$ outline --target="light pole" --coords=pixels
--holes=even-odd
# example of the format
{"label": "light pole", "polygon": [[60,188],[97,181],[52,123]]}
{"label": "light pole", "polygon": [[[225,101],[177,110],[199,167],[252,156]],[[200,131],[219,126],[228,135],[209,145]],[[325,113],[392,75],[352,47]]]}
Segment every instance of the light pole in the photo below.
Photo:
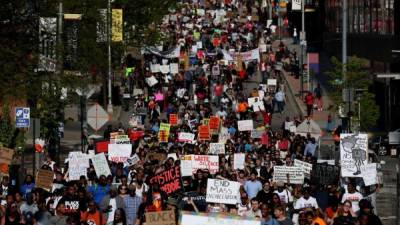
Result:
{"label": "light pole", "polygon": [[306,41],[305,22],[305,0],[301,0],[301,7],[302,25],[300,35],[300,39],[301,53],[299,66],[301,67],[300,69],[301,75],[301,79],[300,84],[301,82],[300,90],[300,94],[301,98],[303,97],[304,87],[304,76],[305,74],[303,69],[303,65],[305,60],[306,48]]}
{"label": "light pole", "polygon": [[111,59],[111,37],[112,33],[111,16],[111,0],[108,0],[107,9],[107,32],[108,52],[108,103],[107,110],[110,115],[113,111],[112,100],[112,78]]}

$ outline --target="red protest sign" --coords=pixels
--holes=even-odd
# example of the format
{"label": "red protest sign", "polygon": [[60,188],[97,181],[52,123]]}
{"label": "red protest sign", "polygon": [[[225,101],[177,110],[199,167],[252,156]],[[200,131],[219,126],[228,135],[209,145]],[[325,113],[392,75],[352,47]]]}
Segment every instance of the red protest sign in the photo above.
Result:
{"label": "red protest sign", "polygon": [[181,175],[180,166],[174,166],[173,168],[160,172],[153,176],[150,180],[150,184],[158,183],[160,187],[160,189],[164,191],[168,195],[179,191],[183,188],[181,180]]}
{"label": "red protest sign", "polygon": [[218,130],[220,125],[220,121],[219,117],[215,116],[211,116],[209,121],[209,125],[210,129],[214,129]]}
{"label": "red protest sign", "polygon": [[168,142],[169,134],[170,133],[166,133],[168,132],[164,130],[160,130],[159,133],[159,142]]}
{"label": "red protest sign", "polygon": [[169,117],[169,121],[170,125],[177,125],[178,123],[178,115],[176,114],[170,114]]}
{"label": "red protest sign", "polygon": [[109,141],[100,141],[96,143],[96,153],[100,153],[105,152],[103,153],[108,153],[108,144],[111,142]]}
{"label": "red protest sign", "polygon": [[143,137],[144,135],[144,131],[134,131],[130,133],[129,138],[133,141],[135,141]]}
{"label": "red protest sign", "polygon": [[211,140],[210,129],[209,125],[200,125],[198,128],[198,139],[201,140]]}

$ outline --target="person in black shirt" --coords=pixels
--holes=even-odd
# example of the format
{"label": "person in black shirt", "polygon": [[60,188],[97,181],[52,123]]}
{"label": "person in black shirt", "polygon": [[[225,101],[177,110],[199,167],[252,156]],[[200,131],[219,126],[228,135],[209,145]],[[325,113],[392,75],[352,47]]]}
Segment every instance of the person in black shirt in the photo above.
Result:
{"label": "person in black shirt", "polygon": [[360,209],[360,213],[359,220],[364,218],[363,217],[363,215],[367,215],[368,223],[366,224],[371,225],[382,225],[382,223],[380,219],[377,215],[375,215],[373,211],[373,207],[369,200],[363,199],[361,199],[359,203]]}
{"label": "person in black shirt", "polygon": [[256,198],[262,203],[268,205],[270,205],[272,198],[273,193],[270,189],[270,184],[269,182],[265,182],[263,185],[263,189],[258,192]]}

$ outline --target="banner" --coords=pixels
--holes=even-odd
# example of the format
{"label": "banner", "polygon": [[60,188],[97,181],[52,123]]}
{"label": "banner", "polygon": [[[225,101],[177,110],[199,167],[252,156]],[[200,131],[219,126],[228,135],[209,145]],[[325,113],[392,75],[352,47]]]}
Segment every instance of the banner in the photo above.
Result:
{"label": "banner", "polygon": [[68,159],[69,168],[74,167],[78,167],[87,168],[91,167],[89,165],[89,159],[88,155],[81,152],[69,152]]}
{"label": "banner", "polygon": [[334,165],[330,165],[327,163],[318,163],[314,165],[311,175],[311,180],[319,183],[325,185],[337,184],[339,180],[339,175],[340,171],[339,167]]}
{"label": "banner", "polygon": [[14,153],[14,150],[12,149],[0,146],[0,162],[1,164],[5,164],[10,165],[12,161]]}
{"label": "banner", "polygon": [[54,177],[54,172],[49,170],[40,169],[37,174],[35,182],[35,184],[37,188],[41,188],[45,190],[49,191],[52,189]]}
{"label": "banner", "polygon": [[297,159],[295,159],[294,162],[294,166],[299,167],[301,167],[304,173],[305,177],[310,178],[311,174],[312,168],[313,165],[310,163],[305,162]]}
{"label": "banner", "polygon": [[225,144],[223,143],[210,143],[209,154],[217,155],[220,154],[225,154]]}
{"label": "banner", "polygon": [[219,168],[219,157],[216,155],[186,155],[181,158],[181,168],[182,176],[190,176],[197,172],[198,169],[206,169],[210,171],[210,174],[214,174],[218,172]]}
{"label": "banner", "polygon": [[368,153],[367,155],[368,147],[368,135],[360,133],[358,134],[340,134],[340,155],[341,177],[362,177],[361,170],[361,166],[368,164]]}
{"label": "banner", "polygon": [[179,132],[178,135],[178,141],[181,142],[193,142],[195,137],[195,135],[191,133],[181,132]]}
{"label": "banner", "polygon": [[109,144],[108,147],[108,159],[113,162],[121,162],[123,163],[127,161],[127,160],[131,155],[132,149],[132,145],[130,144]]}
{"label": "banner", "polygon": [[220,133],[219,134],[218,141],[219,143],[223,143],[225,144],[227,140],[231,139],[230,138],[230,135],[228,131],[228,128],[224,127],[221,127]]}
{"label": "banner", "polygon": [[241,131],[249,131],[253,130],[253,120],[239,120],[241,121],[237,121],[238,126],[238,130]]}
{"label": "banner", "polygon": [[247,218],[236,216],[229,215],[229,216],[217,213],[212,214],[206,213],[181,212],[180,223],[178,224],[183,225],[206,225],[204,224],[211,225],[261,225],[261,221],[259,220],[251,220]]}
{"label": "banner", "polygon": [[105,153],[101,153],[95,155],[91,158],[93,166],[95,170],[97,177],[99,177],[102,175],[106,176],[111,175],[111,172],[108,163],[104,154]]}
{"label": "banner", "polygon": [[303,170],[301,167],[289,166],[274,166],[273,179],[274,182],[283,181],[281,182],[287,183],[288,180],[287,175],[289,175],[289,180],[290,184],[303,184],[304,182],[304,175]]}
{"label": "banner", "polygon": [[377,178],[378,180],[377,171],[377,164],[375,163],[370,163],[372,164],[367,164],[363,166],[362,171],[363,179],[365,186],[367,186],[374,185],[378,183]]}
{"label": "banner", "polygon": [[57,18],[53,17],[40,17],[39,22],[39,54],[38,71],[43,71],[54,72],[56,68],[56,45],[57,23]]}
{"label": "banner", "polygon": [[146,221],[146,225],[176,225],[175,214],[176,213],[172,210],[168,210],[170,211],[151,212],[146,212],[145,215]]}
{"label": "banner", "polygon": [[173,168],[160,172],[153,176],[150,180],[150,184],[158,183],[160,187],[160,189],[169,195],[173,193],[177,192],[183,189],[181,178],[180,166],[174,166]]}
{"label": "banner", "polygon": [[96,29],[97,33],[96,38],[96,42],[100,43],[101,42],[107,42],[107,9],[100,9],[98,10],[99,14],[99,19],[96,25]]}
{"label": "banner", "polygon": [[121,42],[123,39],[123,13],[122,9],[112,9],[112,41],[115,42]]}
{"label": "banner", "polygon": [[237,201],[239,194],[240,183],[232,181],[224,180],[212,179],[208,179],[207,182],[207,189],[206,202],[218,203],[229,204],[237,204]]}
{"label": "banner", "polygon": [[243,153],[235,153],[234,156],[234,162],[233,169],[244,169],[245,161],[245,154]]}
{"label": "banner", "polygon": [[232,54],[225,50],[222,50],[223,56],[224,56],[224,60],[233,61],[241,59],[241,61],[248,61],[257,60],[259,63],[260,59],[260,56],[259,49],[257,48],[246,52],[237,53],[237,52]]}
{"label": "banner", "polygon": [[251,133],[251,138],[256,139],[261,139],[263,134],[264,134],[265,130],[252,130]]}
{"label": "banner", "polygon": [[83,176],[87,177],[87,168],[83,167],[69,167],[68,171],[68,175],[69,181],[78,180],[80,180],[80,177]]}
{"label": "banner", "polygon": [[211,140],[211,138],[210,129],[208,125],[200,125],[198,128],[198,139],[201,140]]}

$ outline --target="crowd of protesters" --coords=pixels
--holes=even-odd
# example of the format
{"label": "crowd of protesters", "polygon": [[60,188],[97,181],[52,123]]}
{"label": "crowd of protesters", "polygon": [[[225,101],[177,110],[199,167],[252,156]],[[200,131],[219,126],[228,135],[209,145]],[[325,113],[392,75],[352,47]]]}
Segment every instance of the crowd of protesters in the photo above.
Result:
{"label": "crowd of protesters", "polygon": [[[281,70],[292,71],[294,76],[298,76],[296,52],[290,52],[281,42],[276,50],[271,47],[277,36],[278,13],[273,15],[272,23],[267,23],[269,17],[266,1],[238,0],[210,1],[192,1],[181,4],[179,10],[173,11],[160,27],[162,32],[170,34],[174,41],[164,44],[164,50],[180,45],[180,57],[167,59],[167,63],[179,63],[179,72],[174,74],[151,71],[152,64],[162,64],[166,59],[160,54],[145,53],[142,65],[136,67],[126,82],[127,90],[130,94],[139,89],[143,90],[130,103],[143,126],[132,127],[128,124],[122,124],[118,127],[108,127],[104,133],[104,138],[109,139],[112,132],[127,134],[140,130],[144,131],[143,136],[132,141],[133,154],[137,154],[141,160],[134,165],[126,166],[122,163],[109,162],[112,176],[97,176],[92,164],[87,172],[87,176],[82,176],[80,180],[70,181],[66,172],[68,165],[58,165],[49,158],[41,167],[55,172],[52,191],[35,188],[35,177],[28,175],[19,187],[13,185],[6,176],[1,183],[1,225],[22,224],[77,224],[102,225],[106,224],[139,225],[146,223],[145,213],[167,210],[201,212],[230,214],[245,218],[259,219],[263,225],[285,225],[296,224],[319,225],[364,224],[377,225],[382,224],[371,202],[365,198],[376,186],[366,187],[357,179],[340,179],[330,184],[322,184],[314,179],[305,179],[304,184],[291,184],[288,176],[287,182],[273,182],[274,165],[292,166],[295,159],[315,164],[317,147],[316,137],[295,135],[291,130],[291,126],[298,126],[304,118],[286,118],[279,129],[272,129],[271,122],[285,111],[286,91],[281,78]],[[228,130],[229,137],[225,144],[225,155],[219,155],[219,171],[212,175],[208,169],[197,170],[195,174],[182,178],[183,191],[169,196],[161,190],[158,184],[148,182],[154,174],[180,164],[179,157],[190,154],[207,155],[210,142],[218,142],[218,133],[213,134],[209,140],[186,143],[178,141],[178,132],[197,133],[198,124],[211,116],[218,116],[221,120],[221,126]],[[241,183],[237,205],[206,203],[207,178],[225,179]],[[233,61],[226,59],[225,52],[246,52],[257,48],[261,45],[267,45],[266,49],[260,53],[259,59],[249,60],[238,59]],[[168,123],[169,114],[177,114],[179,119],[177,126],[172,126],[167,142],[160,143],[158,135],[161,123]],[[306,99],[308,116],[312,115],[315,95],[318,110],[322,110],[322,91],[319,85]],[[255,128],[263,130],[262,137],[252,138],[250,131],[238,131],[237,120],[253,120]],[[262,86],[246,90],[249,81],[260,75],[262,85],[269,79],[276,79],[278,84],[266,88]],[[176,153],[178,159],[168,158],[162,161],[149,159],[146,155],[151,152],[164,153]],[[233,169],[233,153],[246,153],[244,169]],[[249,106],[248,97],[260,97],[265,109],[258,111]],[[151,86],[145,80],[152,76],[159,82]],[[88,151],[97,150],[94,140],[89,141]],[[191,47],[199,43],[196,53]],[[164,97],[155,98],[158,93]]]}

